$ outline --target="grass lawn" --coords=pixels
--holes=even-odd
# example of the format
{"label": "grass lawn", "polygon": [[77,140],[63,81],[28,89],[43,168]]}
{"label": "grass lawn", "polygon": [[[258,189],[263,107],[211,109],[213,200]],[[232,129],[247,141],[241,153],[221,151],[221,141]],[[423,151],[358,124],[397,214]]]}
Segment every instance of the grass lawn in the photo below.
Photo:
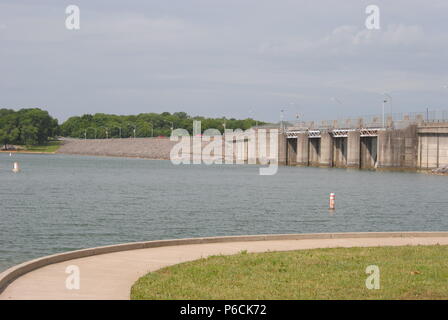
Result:
{"label": "grass lawn", "polygon": [[[419,246],[317,249],[283,252],[251,253],[242,252],[231,256],[214,256],[161,269],[139,279],[131,289],[131,299],[448,299],[448,246],[435,246]],[[380,272],[380,289],[367,289],[365,284],[368,276],[365,268],[370,265],[378,265]]]}
{"label": "grass lawn", "polygon": [[48,143],[44,145],[26,146],[24,151],[31,152],[51,153],[52,153],[56,152],[59,148],[61,144],[61,141],[49,141]]}

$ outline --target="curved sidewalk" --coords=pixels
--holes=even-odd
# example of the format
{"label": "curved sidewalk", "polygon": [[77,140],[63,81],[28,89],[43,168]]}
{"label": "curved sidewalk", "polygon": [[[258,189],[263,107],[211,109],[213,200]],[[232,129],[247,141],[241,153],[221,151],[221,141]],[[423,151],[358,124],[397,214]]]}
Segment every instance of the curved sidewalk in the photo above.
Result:
{"label": "curved sidewalk", "polygon": [[[283,251],[318,248],[417,245],[432,245],[437,244],[448,245],[448,232],[393,232],[389,233],[348,233],[277,235],[221,237],[155,241],[126,244],[81,250],[40,258],[11,268],[0,274],[0,289],[5,289],[0,295],[0,299],[130,299],[130,288],[136,280],[147,273],[164,267],[213,255],[224,254],[235,254],[243,250],[250,252]],[[66,272],[66,268],[72,264],[80,268],[80,290],[70,290],[66,288],[66,279],[70,276]]]}

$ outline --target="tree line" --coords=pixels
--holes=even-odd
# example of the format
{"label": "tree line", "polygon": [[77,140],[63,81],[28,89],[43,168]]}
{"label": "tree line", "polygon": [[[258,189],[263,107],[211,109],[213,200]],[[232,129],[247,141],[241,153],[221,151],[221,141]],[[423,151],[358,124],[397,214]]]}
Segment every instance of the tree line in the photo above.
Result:
{"label": "tree line", "polygon": [[16,111],[9,109],[0,109],[0,143],[6,148],[7,144],[26,145],[31,145],[44,144],[51,138],[58,134],[58,121],[50,116],[47,111],[42,110],[38,108],[32,108],[28,109],[23,109]]}
{"label": "tree line", "polygon": [[229,129],[241,129],[245,130],[258,124],[264,123],[250,118],[239,120],[233,118],[229,119],[224,117],[220,118],[209,118],[197,116],[193,117],[184,112],[164,112],[160,114],[154,113],[143,113],[136,115],[117,115],[98,113],[93,115],[89,114],[72,117],[65,121],[60,127],[61,135],[67,137],[92,139],[117,138],[170,136],[172,129],[180,128],[188,130],[191,135],[193,128],[193,120],[201,120],[201,130],[212,128],[217,129],[223,132],[224,128]]}
{"label": "tree line", "polygon": [[200,120],[202,130],[213,128],[222,131],[226,129],[248,129],[258,124],[265,124],[250,118],[240,120],[232,118],[228,119],[224,117],[218,118],[209,118],[197,116],[193,117],[184,112],[164,112],[159,114],[155,113],[143,113],[136,115],[118,115],[99,113],[71,117],[59,126],[57,119],[51,117],[47,111],[35,108],[16,110],[0,109],[0,144],[5,145],[31,145],[44,144],[57,136],[91,139],[146,137],[170,136],[172,130],[178,128],[187,129],[192,135],[193,127],[193,120]]}

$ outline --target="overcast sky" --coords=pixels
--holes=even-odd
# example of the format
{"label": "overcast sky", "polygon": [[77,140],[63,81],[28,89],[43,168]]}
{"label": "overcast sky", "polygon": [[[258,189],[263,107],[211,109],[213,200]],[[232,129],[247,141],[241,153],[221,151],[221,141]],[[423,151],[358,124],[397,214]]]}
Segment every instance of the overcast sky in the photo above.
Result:
{"label": "overcast sky", "polygon": [[[333,1],[247,0],[69,1],[18,1],[0,1],[0,108],[42,107],[62,121],[71,116],[98,112],[122,114],[135,114],[145,112],[184,111],[192,115],[221,116],[240,118],[252,117],[268,121],[278,121],[281,109],[285,109],[285,119],[293,119],[298,112],[305,119],[329,119],[381,113],[382,93],[387,92],[392,98],[393,112],[422,111],[427,108],[447,110],[448,94],[447,56],[448,40],[448,0],[387,0],[367,1],[355,0]],[[80,7],[81,30],[67,30],[65,26],[65,9],[70,3]],[[380,7],[380,30],[369,30],[365,27],[366,7],[371,3]]]}

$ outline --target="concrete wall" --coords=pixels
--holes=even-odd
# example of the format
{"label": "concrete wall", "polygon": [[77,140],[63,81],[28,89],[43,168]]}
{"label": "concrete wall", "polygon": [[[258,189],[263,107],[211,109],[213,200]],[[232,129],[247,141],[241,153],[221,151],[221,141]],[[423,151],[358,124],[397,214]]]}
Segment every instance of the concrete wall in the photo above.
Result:
{"label": "concrete wall", "polygon": [[375,168],[375,167],[377,163],[377,137],[361,137],[360,140],[361,145],[360,146],[360,167],[363,168],[368,169]]}
{"label": "concrete wall", "polygon": [[377,168],[383,168],[410,169],[417,169],[417,152],[418,148],[417,125],[411,125],[403,130],[390,130],[390,129],[383,131],[378,134],[378,159]]}
{"label": "concrete wall", "polygon": [[290,165],[297,165],[297,142],[298,142],[296,138],[292,138],[294,139],[287,139],[288,144],[287,145],[287,164]]}
{"label": "concrete wall", "polygon": [[352,168],[360,168],[360,132],[356,131],[350,131],[352,132],[348,132],[347,143],[347,167]]}
{"label": "concrete wall", "polygon": [[[393,123],[390,119],[388,128],[377,132],[377,136],[361,137],[360,131],[349,131],[346,138],[342,137],[335,138],[327,129],[321,129],[321,138],[310,138],[307,132],[298,133],[296,143],[293,138],[289,140],[286,152],[288,159],[284,161],[291,165],[360,168],[407,169],[413,170],[424,169],[430,169],[448,166],[448,123],[430,123],[408,124],[402,129],[393,129]],[[287,157],[283,154],[284,160]]]}
{"label": "concrete wall", "polygon": [[307,133],[299,133],[297,137],[297,164],[303,166],[308,166],[309,164],[309,138]]}
{"label": "concrete wall", "polygon": [[331,134],[327,131],[322,131],[321,133],[320,146],[320,154],[319,165],[325,167],[331,167],[333,164],[333,139]]}
{"label": "concrete wall", "polygon": [[429,133],[425,134],[419,135],[419,146],[418,161],[419,167],[423,169],[427,169],[436,168],[444,166],[448,166],[448,134],[434,134]]}
{"label": "concrete wall", "polygon": [[287,163],[287,139],[285,134],[283,133],[279,133],[278,138],[278,164],[281,165],[286,165]]}
{"label": "concrete wall", "polygon": [[417,162],[420,169],[429,169],[448,166],[448,124],[432,123],[434,124],[426,124],[418,129],[418,149]]}
{"label": "concrete wall", "polygon": [[311,138],[313,139],[309,139],[309,161],[309,165],[314,166],[319,166],[320,164],[320,138]]}
{"label": "concrete wall", "polygon": [[346,167],[347,165],[347,138],[345,137],[341,137],[339,138],[334,138],[333,141],[333,166],[338,167]]}
{"label": "concrete wall", "polygon": [[[269,128],[266,133],[264,161],[277,157],[279,165],[309,165],[314,166],[362,168],[421,169],[431,169],[439,167],[448,166],[448,123],[422,123],[418,125],[412,124],[403,129],[388,129],[378,132],[378,137],[361,137],[360,131],[348,131],[348,138],[334,138],[328,130],[321,130],[321,138],[310,138],[307,132],[299,133],[296,139],[288,139],[284,133],[278,133],[278,150],[271,154],[270,135]],[[170,153],[172,149],[178,142],[167,139],[149,138],[139,138],[135,139],[66,139],[58,152],[62,153],[104,156],[114,156],[137,157],[155,159],[170,159]],[[244,142],[240,143],[235,140],[233,144],[233,152],[227,155],[231,162],[235,162],[239,151],[243,156],[243,160],[239,163],[247,163],[249,159],[249,140],[255,147],[256,161],[250,159],[252,163],[260,163],[259,136],[255,135]],[[210,143],[202,141],[202,149]],[[223,144],[223,158],[226,154],[226,149]]]}

